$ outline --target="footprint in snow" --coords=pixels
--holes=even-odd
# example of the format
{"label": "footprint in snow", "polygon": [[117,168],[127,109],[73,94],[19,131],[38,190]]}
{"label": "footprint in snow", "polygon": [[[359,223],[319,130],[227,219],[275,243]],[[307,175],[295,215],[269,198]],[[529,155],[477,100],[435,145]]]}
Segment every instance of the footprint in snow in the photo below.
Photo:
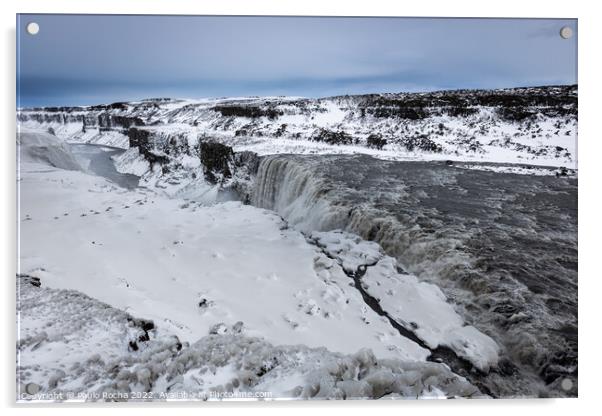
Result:
{"label": "footprint in snow", "polygon": [[126,288],[130,288],[130,285],[128,281],[123,278],[118,278],[117,280],[123,284]]}
{"label": "footprint in snow", "polygon": [[203,314],[206,310],[214,306],[214,302],[204,297],[200,297],[197,306],[199,313]]}
{"label": "footprint in snow", "polygon": [[294,330],[300,329],[300,324],[288,316],[287,315],[283,315],[282,317],[285,322]]}

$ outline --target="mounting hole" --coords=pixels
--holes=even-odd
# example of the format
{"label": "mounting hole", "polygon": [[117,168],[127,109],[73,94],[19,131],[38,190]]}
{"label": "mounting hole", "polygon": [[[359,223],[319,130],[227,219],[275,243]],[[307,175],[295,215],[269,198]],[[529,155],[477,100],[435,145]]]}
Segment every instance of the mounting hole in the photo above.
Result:
{"label": "mounting hole", "polygon": [[30,395],[34,395],[38,393],[40,390],[40,386],[35,383],[28,383],[25,387],[25,389],[26,393]]}
{"label": "mounting hole", "polygon": [[572,37],[573,35],[573,31],[570,27],[566,26],[564,27],[562,27],[560,31],[560,36],[564,39],[568,39]]}
{"label": "mounting hole", "polygon": [[561,386],[563,390],[568,391],[569,391],[573,388],[573,384],[572,380],[568,378],[564,378],[561,382]]}
{"label": "mounting hole", "polygon": [[31,22],[27,24],[26,28],[27,32],[31,35],[35,35],[38,34],[40,28],[38,24],[35,22]]}

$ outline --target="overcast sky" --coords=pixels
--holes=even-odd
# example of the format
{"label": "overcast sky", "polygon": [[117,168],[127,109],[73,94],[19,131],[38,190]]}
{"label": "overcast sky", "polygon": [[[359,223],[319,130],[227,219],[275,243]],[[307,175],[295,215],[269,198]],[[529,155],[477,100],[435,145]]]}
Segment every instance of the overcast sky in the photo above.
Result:
{"label": "overcast sky", "polygon": [[[343,18],[285,17],[117,16],[79,15],[19,15],[17,19],[17,50],[18,106],[92,104],[155,97],[209,97],[263,95],[327,96],[331,95],[466,88],[489,88],[576,83],[577,20],[527,19]],[[559,31],[562,26],[572,26],[575,36],[568,40],[560,38]],[[26,25],[33,20],[39,24],[40,30],[35,37],[26,33]]]}

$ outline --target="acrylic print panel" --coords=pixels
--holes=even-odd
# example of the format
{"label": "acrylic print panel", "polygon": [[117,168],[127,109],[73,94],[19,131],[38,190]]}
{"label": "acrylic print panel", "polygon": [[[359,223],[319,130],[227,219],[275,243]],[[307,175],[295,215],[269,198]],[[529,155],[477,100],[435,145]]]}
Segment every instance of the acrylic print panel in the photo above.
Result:
{"label": "acrylic print panel", "polygon": [[572,397],[577,396],[577,21],[569,19],[493,19],[53,15],[17,15],[17,102],[19,264],[17,278],[17,400],[22,401],[477,398]]}

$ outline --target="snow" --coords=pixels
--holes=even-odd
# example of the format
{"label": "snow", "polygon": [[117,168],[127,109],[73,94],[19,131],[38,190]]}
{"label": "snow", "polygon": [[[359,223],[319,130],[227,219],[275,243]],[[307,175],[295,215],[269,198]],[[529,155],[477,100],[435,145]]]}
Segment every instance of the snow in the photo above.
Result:
{"label": "snow", "polygon": [[[442,284],[434,277],[445,259],[422,258],[412,269],[421,279],[404,271],[378,244],[340,230],[351,211],[331,203],[322,195],[328,184],[302,166],[281,166],[272,177],[255,181],[246,159],[234,169],[232,178],[219,177],[218,185],[207,183],[199,157],[199,144],[204,139],[225,143],[236,152],[255,151],[257,154],[367,154],[382,160],[447,160],[454,168],[531,175],[577,176],[576,87],[515,92],[518,98],[528,100],[530,92],[566,95],[560,98],[569,103],[565,113],[529,105],[519,109],[536,112],[524,121],[509,120],[495,105],[470,107],[478,111],[459,116],[436,104],[427,118],[410,119],[395,115],[395,101],[413,98],[403,94],[305,99],[300,97],[229,97],[215,99],[144,100],[115,106],[19,110],[19,382],[40,384],[45,394],[65,391],[106,393],[187,393],[170,399],[254,398],[268,390],[275,398],[473,397],[479,392],[445,365],[427,362],[431,351],[444,346],[479,370],[465,376],[487,373],[499,363],[501,348],[486,334],[471,326],[457,312],[464,306],[451,304],[435,283]],[[88,159],[71,144],[98,144],[125,150],[98,148],[98,151],[110,151],[117,173],[108,156]],[[150,147],[130,148],[130,126],[147,131]],[[215,105],[240,107],[239,116],[225,116]],[[273,197],[274,182],[286,183],[276,199]],[[254,200],[255,208],[230,199]],[[353,144],[329,144],[318,140],[341,140]],[[481,330],[496,333],[469,317]],[[143,329],[145,322],[153,322],[151,331]],[[370,135],[386,139],[384,146]],[[386,116],[388,101],[394,114]],[[43,288],[32,286],[39,277]],[[417,249],[422,243],[407,241]],[[369,110],[385,110],[384,116]]]}
{"label": "snow", "polygon": [[129,146],[129,141],[127,135],[120,131],[102,130],[90,127],[83,132],[83,122],[73,122],[63,123],[54,121],[41,123],[31,120],[20,122],[20,129],[24,131],[50,131],[55,135],[64,141],[70,143],[88,143],[127,149]]}
{"label": "snow", "polygon": [[[301,345],[273,345],[262,339],[241,334],[205,335],[192,343],[183,342],[160,326],[148,330],[148,339],[139,342],[137,351],[129,347],[131,340],[139,340],[144,331],[138,318],[75,291],[33,286],[31,277],[21,276],[18,280],[18,323],[22,336],[18,344],[17,377],[18,401],[65,401],[164,400],[173,401],[186,400],[257,399],[380,398],[392,395],[415,398],[478,397],[482,394],[463,378],[454,374],[443,364],[392,359],[377,359],[369,350],[363,349],[348,355],[334,353],[322,348],[311,348]],[[29,394],[31,385],[37,386],[37,394]]]}
{"label": "snow", "polygon": [[139,153],[139,149],[136,147],[132,147],[121,154],[113,157],[116,170],[121,173],[130,173],[140,177],[150,171],[151,167],[148,161]]}
{"label": "snow", "polygon": [[55,167],[68,170],[81,170],[82,167],[71,153],[66,145],[56,137],[46,132],[30,131],[23,128],[17,136],[18,147],[19,151],[18,155],[21,162],[40,162]]}
{"label": "snow", "polygon": [[[534,117],[521,121],[508,120],[500,115],[498,105],[477,105],[470,107],[476,113],[456,116],[449,115],[445,106],[432,108],[433,112],[423,119],[413,120],[395,117],[377,117],[366,110],[384,108],[373,103],[375,97],[385,100],[427,99],[428,94],[384,94],[372,96],[359,96],[312,99],[293,97],[236,97],[205,99],[174,99],[156,102],[143,101],[126,103],[124,108],[98,110],[94,108],[68,108],[61,112],[38,109],[20,109],[18,116],[22,126],[40,129],[52,129],[58,137],[68,142],[93,143],[128,148],[127,127],[112,126],[110,129],[87,125],[84,132],[82,118],[94,121],[102,116],[134,117],[144,121],[145,128],[153,130],[156,135],[168,137],[184,134],[188,136],[191,145],[195,145],[201,135],[232,145],[235,150],[250,150],[262,155],[280,153],[319,154],[368,154],[385,160],[447,160],[486,163],[513,163],[577,169],[577,119],[575,114],[555,115],[553,107],[539,107],[528,104],[530,97],[545,94],[563,99],[568,103],[577,95],[576,89],[546,87],[537,89],[502,90],[447,93],[465,99],[491,93],[514,96],[526,102],[524,110],[536,112]],[[225,116],[215,109],[215,105],[269,109],[275,111],[276,117],[259,117]],[[313,134],[320,129],[348,134],[354,144],[334,145],[317,141]],[[441,150],[435,151],[407,145],[405,140],[423,136]],[[367,137],[374,134],[379,135],[388,142],[382,149],[371,148],[367,142]],[[518,170],[518,174],[531,174],[534,172]],[[431,97],[447,96],[434,92]]]}
{"label": "snow", "polygon": [[[124,189],[106,179],[78,170],[60,169],[44,158],[21,159],[19,177],[19,261],[20,285],[18,315],[19,335],[18,377],[22,389],[25,382],[43,386],[43,392],[192,392],[221,392],[220,399],[235,391],[270,391],[274,398],[333,398],[382,397],[391,392],[410,397],[472,396],[480,393],[464,379],[456,376],[445,365],[425,362],[431,352],[401,334],[367,305],[347,272],[369,264],[364,280],[370,293],[382,298],[383,307],[401,323],[418,322],[417,334],[430,346],[445,344],[484,371],[495,362],[496,346],[487,343],[488,337],[464,325],[436,287],[394,272],[394,261],[384,255],[378,245],[348,234],[322,233],[312,236],[320,245],[291,228],[275,213],[232,201],[208,205],[202,201],[172,197],[149,188]],[[22,154],[31,147],[60,148],[61,161],[73,158],[68,148],[46,133],[23,131],[19,137]],[[142,172],[140,160],[132,148],[115,159],[133,171]],[[395,302],[373,286],[384,285],[399,292]],[[258,377],[257,372],[277,355],[277,366]],[[42,289],[29,284],[30,279],[40,279]],[[154,323],[149,333],[142,329],[150,320]],[[139,344],[134,352],[129,341]],[[416,383],[431,374],[428,382]],[[147,332],[151,341],[141,339]]]}
{"label": "snow", "polygon": [[335,102],[329,101],[323,101],[320,106],[318,111],[312,114],[311,119],[312,123],[318,126],[334,125],[342,123],[344,121],[346,114]]}
{"label": "snow", "polygon": [[[126,191],[100,177],[45,167],[43,174],[38,174],[41,165],[22,162],[20,185],[20,268],[21,272],[41,277],[46,285],[55,288],[74,289],[121,309],[164,325],[184,340],[194,340],[221,321],[229,325],[242,320],[248,333],[263,336],[275,343],[301,343],[311,346],[325,346],[334,351],[352,353],[363,347],[371,347],[378,356],[424,359],[429,352],[395,332],[386,321],[364,306],[360,294],[349,285],[350,280],[340,268],[325,264],[329,261],[297,231],[286,229],[281,219],[271,212],[234,202],[203,206],[196,202],[167,198],[145,189]],[[203,299],[207,300],[208,307],[198,307]]]}
{"label": "snow", "polygon": [[[552,158],[534,158],[513,150],[490,146],[484,146],[488,151],[483,154],[464,152],[456,153],[454,146],[446,145],[447,150],[442,153],[432,153],[408,150],[396,145],[387,145],[381,150],[358,145],[330,145],[309,140],[280,138],[276,140],[267,138],[237,138],[224,138],[220,141],[232,146],[235,151],[252,151],[262,156],[276,154],[304,154],[315,155],[338,154],[362,154],[369,155],[378,159],[397,161],[445,161],[450,160],[458,162],[489,163],[520,163],[544,167],[564,166],[570,169],[576,169],[576,163],[572,160]],[[523,174],[536,174],[537,170],[516,169],[514,173]],[[577,148],[572,146],[572,142],[568,142],[571,150]],[[567,146],[567,142],[563,142],[563,146]]]}
{"label": "snow", "polygon": [[383,310],[405,328],[413,332],[433,350],[441,345],[449,347],[461,357],[465,358],[481,371],[488,372],[491,367],[497,365],[499,357],[499,347],[492,339],[471,326],[466,326],[463,319],[446,300],[445,296],[438,287],[433,284],[419,281],[415,276],[399,272],[397,263],[394,258],[385,255],[376,243],[364,241],[358,236],[344,231],[330,231],[328,232],[314,232],[310,235],[328,255],[334,258],[349,272],[355,272],[364,267],[366,271],[361,278],[362,286],[367,293],[377,299]]}
{"label": "snow", "polygon": [[[454,166],[462,169],[479,170],[502,173],[509,173],[525,175],[544,176],[553,176],[561,174],[562,171],[558,169],[541,167],[523,166],[499,165],[477,164],[455,164]],[[565,174],[573,176],[577,174],[577,171],[571,169],[566,171]]]}

